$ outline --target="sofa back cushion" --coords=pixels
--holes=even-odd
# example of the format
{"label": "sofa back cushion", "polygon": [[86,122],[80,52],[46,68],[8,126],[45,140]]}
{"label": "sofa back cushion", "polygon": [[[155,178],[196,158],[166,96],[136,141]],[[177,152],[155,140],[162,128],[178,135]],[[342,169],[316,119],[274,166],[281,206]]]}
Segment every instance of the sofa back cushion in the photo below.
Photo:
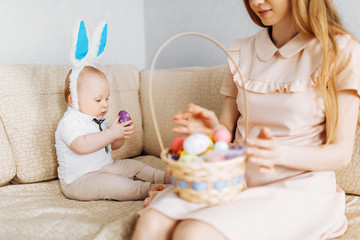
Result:
{"label": "sofa back cushion", "polygon": [[140,83],[138,70],[132,66],[122,66],[120,65],[116,66],[102,66],[98,68],[105,73],[109,82],[111,90],[109,111],[107,117],[110,125],[118,114],[120,110],[126,110],[130,115],[136,127],[136,132],[131,140],[127,140],[120,149],[112,152],[112,156],[115,160],[133,157],[142,153],[143,147],[143,143],[142,112],[140,104],[139,93]]}
{"label": "sofa back cushion", "polygon": [[[338,184],[346,193],[351,194],[360,195],[360,125],[358,124],[356,131],[355,140],[353,150],[352,160],[346,168],[340,171],[336,172],[337,182]],[[359,120],[360,118],[360,112],[359,114]]]}
{"label": "sofa back cushion", "polygon": [[[220,93],[220,89],[225,72],[227,66],[216,66],[214,67],[193,67],[174,69],[155,70],[153,76],[153,87],[152,85],[154,107],[158,125],[165,148],[169,147],[172,139],[177,135],[172,132],[172,129],[175,125],[171,123],[173,118],[177,112],[186,110],[189,103],[193,103],[212,110],[219,115],[224,97]],[[157,139],[155,129],[150,110],[149,99],[149,70],[145,70],[140,73],[140,97],[143,116],[144,138],[144,152],[159,156],[161,149]]]}
{"label": "sofa back cushion", "polygon": [[[7,138],[7,136],[4,128],[2,122],[3,120],[0,114],[0,186],[6,185],[14,177],[16,173],[16,169],[15,162],[11,147]],[[0,94],[0,100],[1,98],[2,94],[1,96]]]}
{"label": "sofa back cushion", "polygon": [[[1,91],[0,106],[0,115],[13,152],[16,165],[16,176],[13,182],[26,183],[37,182],[57,178],[57,159],[54,134],[58,123],[67,107],[63,94],[65,78],[70,68],[69,66],[20,65],[0,65],[0,87]],[[99,67],[107,76],[111,86],[110,107],[108,117],[111,122],[120,109],[126,109],[133,117],[137,126],[137,133],[134,140],[126,142],[122,149],[113,153],[115,158],[130,157],[139,154],[142,149],[141,113],[138,94],[139,86],[138,71],[133,67],[111,66]]]}

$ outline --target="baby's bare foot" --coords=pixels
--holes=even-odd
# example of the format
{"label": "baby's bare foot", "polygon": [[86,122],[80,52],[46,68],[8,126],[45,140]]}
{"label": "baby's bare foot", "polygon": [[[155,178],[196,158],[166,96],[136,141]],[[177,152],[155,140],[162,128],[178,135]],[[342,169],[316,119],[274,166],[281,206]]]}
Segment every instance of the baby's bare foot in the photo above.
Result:
{"label": "baby's bare foot", "polygon": [[149,206],[154,197],[158,194],[159,191],[150,191],[149,193],[149,197],[145,198],[144,201],[144,207],[145,207]]}
{"label": "baby's bare foot", "polygon": [[150,186],[149,197],[145,198],[144,201],[144,207],[147,207],[155,196],[156,196],[158,192],[163,190],[164,188],[165,187],[159,184],[151,184]]}
{"label": "baby's bare foot", "polygon": [[153,191],[162,191],[164,188],[164,186],[160,184],[151,184],[150,187],[150,192]]}

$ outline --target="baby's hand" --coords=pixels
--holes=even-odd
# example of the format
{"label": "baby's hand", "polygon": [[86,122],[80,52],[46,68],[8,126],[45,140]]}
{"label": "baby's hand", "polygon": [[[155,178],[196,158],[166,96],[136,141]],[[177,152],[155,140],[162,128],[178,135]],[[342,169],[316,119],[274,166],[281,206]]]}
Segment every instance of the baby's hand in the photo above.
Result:
{"label": "baby's hand", "polygon": [[128,139],[132,139],[132,136],[135,132],[134,127],[135,129],[135,125],[134,125],[132,120],[125,122],[119,123],[119,116],[117,116],[114,120],[109,129],[115,138],[116,139],[123,139],[121,138]]}
{"label": "baby's hand", "polygon": [[262,128],[257,138],[248,141],[247,152],[250,161],[260,166],[260,172],[269,175],[274,173],[274,168],[280,156],[280,144],[271,133],[270,129],[266,128]]}

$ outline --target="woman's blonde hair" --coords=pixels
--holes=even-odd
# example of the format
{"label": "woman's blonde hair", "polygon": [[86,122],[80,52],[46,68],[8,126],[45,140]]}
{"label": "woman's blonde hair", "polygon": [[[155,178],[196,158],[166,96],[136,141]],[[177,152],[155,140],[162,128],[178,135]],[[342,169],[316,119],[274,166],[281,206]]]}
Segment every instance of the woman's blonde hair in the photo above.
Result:
{"label": "woman's blonde hair", "polygon": [[[336,85],[336,79],[337,73],[340,68],[337,64],[339,52],[336,42],[336,35],[349,34],[343,25],[341,19],[334,6],[332,0],[291,0],[292,15],[294,20],[295,26],[299,31],[301,33],[311,37],[315,37],[319,40],[323,50],[323,62],[321,68],[320,79],[319,84],[323,101],[324,103],[326,119],[326,144],[330,143],[334,138],[336,128],[338,119],[338,107]],[[246,8],[252,20],[259,26],[267,28],[271,28],[271,26],[266,26],[262,23],[260,18],[253,12],[249,4],[249,0],[244,0]],[[342,68],[346,66],[341,66]]]}

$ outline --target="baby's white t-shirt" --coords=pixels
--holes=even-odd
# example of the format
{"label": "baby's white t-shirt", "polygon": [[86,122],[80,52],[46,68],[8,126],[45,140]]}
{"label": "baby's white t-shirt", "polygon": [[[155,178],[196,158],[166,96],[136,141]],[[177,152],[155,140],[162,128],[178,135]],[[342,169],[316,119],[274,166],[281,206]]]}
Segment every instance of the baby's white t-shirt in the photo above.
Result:
{"label": "baby's white t-shirt", "polygon": [[[77,154],[70,149],[70,145],[77,137],[92,133],[96,133],[100,132],[99,125],[93,121],[94,117],[83,113],[70,107],[69,106],[63,117],[58,124],[55,134],[55,143],[59,166],[58,169],[58,176],[62,184],[70,184],[78,178],[90,172],[96,171],[113,162],[111,155],[111,147],[109,146],[108,152],[103,148],[95,152],[87,154]],[[102,130],[108,129],[109,125],[106,119],[101,125]]]}

